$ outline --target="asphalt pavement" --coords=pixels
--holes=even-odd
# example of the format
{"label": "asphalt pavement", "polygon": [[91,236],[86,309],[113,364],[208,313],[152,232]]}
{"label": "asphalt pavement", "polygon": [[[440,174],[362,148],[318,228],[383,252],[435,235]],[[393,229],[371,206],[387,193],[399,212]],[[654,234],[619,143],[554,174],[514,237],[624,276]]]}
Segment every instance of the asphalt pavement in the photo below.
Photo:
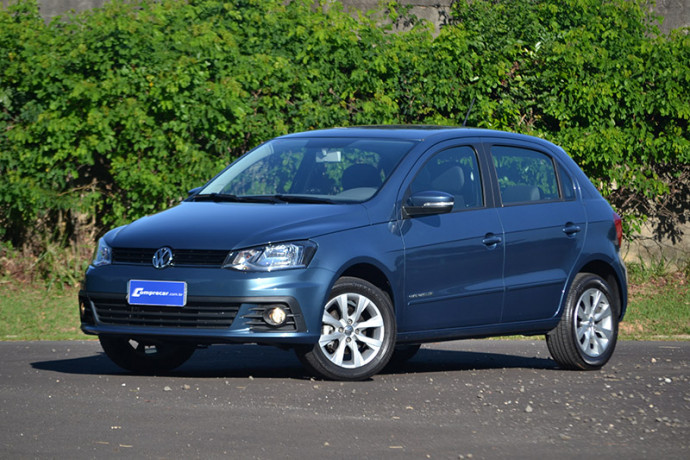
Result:
{"label": "asphalt pavement", "polygon": [[236,458],[240,459],[315,458],[412,458],[471,459],[492,458],[569,458],[623,456],[627,458],[690,458],[690,342],[620,342],[611,362],[599,372],[561,371],[549,357],[544,340],[468,340],[427,345],[404,367],[385,371],[366,382],[343,383],[311,379],[291,352],[253,345],[215,346],[197,351],[190,361],[173,373],[162,376],[136,376],[121,371],[102,353],[98,342],[0,342],[0,458]]}

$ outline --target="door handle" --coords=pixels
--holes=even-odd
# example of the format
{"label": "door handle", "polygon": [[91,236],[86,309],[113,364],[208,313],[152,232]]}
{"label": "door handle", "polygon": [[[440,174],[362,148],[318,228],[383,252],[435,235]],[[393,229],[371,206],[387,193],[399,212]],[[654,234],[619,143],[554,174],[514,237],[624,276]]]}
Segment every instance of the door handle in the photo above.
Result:
{"label": "door handle", "polygon": [[569,236],[573,236],[579,232],[581,231],[581,227],[572,223],[573,222],[569,222],[567,223],[566,223],[562,230],[565,234]]}
{"label": "door handle", "polygon": [[500,243],[502,242],[502,238],[498,236],[491,233],[487,233],[482,241],[483,244],[490,248],[492,248],[496,246]]}

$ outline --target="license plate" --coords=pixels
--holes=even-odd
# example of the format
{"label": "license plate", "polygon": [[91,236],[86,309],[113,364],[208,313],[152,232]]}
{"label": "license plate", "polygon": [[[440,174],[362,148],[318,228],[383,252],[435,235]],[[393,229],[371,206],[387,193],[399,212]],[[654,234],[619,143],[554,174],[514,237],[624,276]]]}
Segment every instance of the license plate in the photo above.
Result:
{"label": "license plate", "polygon": [[186,304],[187,292],[187,287],[186,282],[176,281],[129,280],[128,285],[128,290],[127,301],[131,305],[166,306],[182,307]]}

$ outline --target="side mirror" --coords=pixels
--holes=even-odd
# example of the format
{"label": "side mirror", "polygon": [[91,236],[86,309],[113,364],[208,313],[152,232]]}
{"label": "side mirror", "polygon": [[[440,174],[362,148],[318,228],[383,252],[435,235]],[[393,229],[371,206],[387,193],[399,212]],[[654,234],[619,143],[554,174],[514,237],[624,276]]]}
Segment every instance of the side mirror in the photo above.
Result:
{"label": "side mirror", "polygon": [[406,217],[410,217],[448,213],[453,209],[454,203],[454,197],[447,193],[439,191],[424,191],[413,194],[409,197],[403,208]]}

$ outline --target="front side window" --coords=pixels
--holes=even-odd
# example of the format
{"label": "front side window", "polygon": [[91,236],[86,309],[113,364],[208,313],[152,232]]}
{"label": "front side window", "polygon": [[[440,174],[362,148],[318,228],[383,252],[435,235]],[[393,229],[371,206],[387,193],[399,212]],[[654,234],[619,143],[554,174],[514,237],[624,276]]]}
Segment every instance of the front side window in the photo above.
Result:
{"label": "front side window", "polygon": [[436,154],[431,159],[427,161],[418,173],[410,186],[410,194],[425,191],[439,191],[448,193],[454,197],[454,205],[453,210],[481,207],[484,205],[481,182],[476,153],[473,148],[466,146],[448,148]]}
{"label": "front side window", "polygon": [[557,179],[553,161],[549,156],[534,150],[511,146],[492,146],[491,151],[503,205],[510,204],[555,200],[560,198]]}
{"label": "front side window", "polygon": [[383,139],[341,138],[296,138],[273,140],[259,147],[237,161],[199,192],[198,197],[214,195],[230,196],[245,199],[274,197],[278,199],[302,199],[314,201],[360,202],[368,199],[378,191],[400,160],[413,146],[415,142]]}

